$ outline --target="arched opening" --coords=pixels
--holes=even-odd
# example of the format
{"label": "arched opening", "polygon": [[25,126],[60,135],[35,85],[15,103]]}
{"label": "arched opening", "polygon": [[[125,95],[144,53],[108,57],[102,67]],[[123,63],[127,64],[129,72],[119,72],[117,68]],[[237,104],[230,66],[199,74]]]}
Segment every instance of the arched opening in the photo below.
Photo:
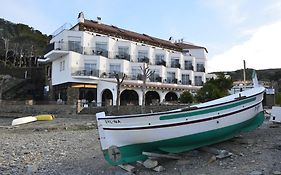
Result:
{"label": "arched opening", "polygon": [[133,90],[124,90],[120,95],[120,105],[138,105],[139,101],[139,98],[137,92]]}
{"label": "arched opening", "polygon": [[168,92],[165,96],[165,101],[174,102],[176,102],[178,99],[178,97],[176,93],[174,92]]}
{"label": "arched opening", "polygon": [[155,91],[148,91],[145,95],[145,104],[148,105],[154,105],[159,104],[160,100],[160,98],[159,94]]}
{"label": "arched opening", "polygon": [[112,93],[109,89],[105,89],[102,94],[102,106],[109,106],[113,105],[113,97]]}

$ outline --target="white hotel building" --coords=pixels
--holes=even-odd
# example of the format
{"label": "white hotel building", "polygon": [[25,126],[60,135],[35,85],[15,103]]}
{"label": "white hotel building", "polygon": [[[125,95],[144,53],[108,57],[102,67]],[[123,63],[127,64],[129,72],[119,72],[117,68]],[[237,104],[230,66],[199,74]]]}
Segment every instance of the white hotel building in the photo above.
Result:
{"label": "white hotel building", "polygon": [[48,80],[46,88],[50,97],[56,100],[60,98],[68,104],[74,104],[77,100],[85,99],[89,101],[95,101],[98,106],[105,105],[115,105],[117,96],[115,73],[123,73],[128,75],[121,86],[120,101],[120,105],[141,105],[142,101],[142,87],[143,81],[141,80],[142,74],[141,67],[146,63],[150,70],[154,72],[147,80],[146,86],[145,101],[146,105],[168,101],[176,101],[180,94],[185,91],[196,92],[203,84],[206,80],[206,60],[207,48],[182,41],[175,42],[170,40],[165,40],[123,29],[110,25],[103,24],[99,21],[88,20],[84,19],[83,13],[79,13],[78,22],[75,26],[68,30],[63,30],[51,39],[49,52],[45,55],[45,59],[40,61],[45,63],[48,76]]}

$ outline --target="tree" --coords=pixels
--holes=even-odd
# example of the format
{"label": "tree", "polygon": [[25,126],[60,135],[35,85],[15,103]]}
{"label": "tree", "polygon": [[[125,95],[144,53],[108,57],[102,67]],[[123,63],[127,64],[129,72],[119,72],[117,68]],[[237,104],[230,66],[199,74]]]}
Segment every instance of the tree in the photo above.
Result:
{"label": "tree", "polygon": [[184,91],[180,96],[179,100],[180,100],[181,103],[192,103],[193,101],[193,95],[188,91]]}
{"label": "tree", "polygon": [[1,76],[0,79],[0,103],[2,102],[3,88],[4,90],[5,81],[9,79],[11,77],[8,75],[3,75],[5,76]]}
{"label": "tree", "polygon": [[[117,109],[119,112],[120,100],[120,88],[126,76],[127,75],[123,73],[119,75],[119,73],[114,73],[114,76],[116,80],[117,84],[116,86],[117,90],[117,96],[116,101]],[[120,81],[120,77],[121,75],[121,79]]]}
{"label": "tree", "polygon": [[223,97],[229,94],[228,90],[232,87],[232,80],[230,79],[225,78],[223,74],[219,74],[217,79],[212,79],[206,82],[201,89],[197,91],[196,100],[199,102],[204,102],[212,100]]}
{"label": "tree", "polygon": [[142,71],[142,82],[143,80],[142,87],[142,102],[141,109],[142,113],[144,113],[145,99],[146,83],[147,78],[148,78],[153,74],[154,74],[155,71],[151,71],[145,62],[144,64],[143,62],[143,68],[141,65],[140,68]]}

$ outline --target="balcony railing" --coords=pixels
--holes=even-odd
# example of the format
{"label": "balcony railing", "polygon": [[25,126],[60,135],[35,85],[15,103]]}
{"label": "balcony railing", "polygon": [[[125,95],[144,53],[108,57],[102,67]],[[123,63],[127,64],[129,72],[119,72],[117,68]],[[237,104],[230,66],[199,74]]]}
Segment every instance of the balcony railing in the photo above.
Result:
{"label": "balcony railing", "polygon": [[166,67],[166,61],[162,60],[161,61],[154,63],[157,65],[162,65]]}
{"label": "balcony railing", "polygon": [[193,65],[185,65],[184,69],[187,70],[192,70],[193,72],[194,68]]}
{"label": "balcony railing", "polygon": [[103,56],[108,58],[109,51],[108,53],[108,51],[103,49],[97,49],[96,51],[94,47],[92,51],[93,53],[93,55],[98,55]]}
{"label": "balcony railing", "polygon": [[[166,81],[166,83],[175,84],[179,83],[177,82],[179,81],[175,78],[167,78]],[[164,80],[164,82],[165,82],[165,81]]]}
{"label": "balcony railing", "polygon": [[118,59],[122,59],[130,61],[131,60],[131,56],[128,54],[124,54],[116,53],[119,54],[115,56],[117,60]]}
{"label": "balcony railing", "polygon": [[197,70],[197,72],[205,72],[205,67],[198,67]]}
{"label": "balcony railing", "polygon": [[79,69],[73,69],[72,74],[72,76],[90,76],[99,77],[99,72],[100,72],[99,70],[91,69],[92,70],[87,69],[79,68],[81,69],[77,68]]}
{"label": "balcony railing", "polygon": [[[90,76],[102,78],[115,78],[115,74],[119,74],[119,77],[122,77],[124,73],[122,72],[108,72],[110,73],[103,72],[99,71],[101,70],[92,69],[92,70],[81,68],[74,68],[73,67],[71,76]],[[160,82],[164,83],[177,84],[179,83],[178,79],[174,78],[170,78],[164,79],[157,74],[149,77],[149,81],[152,82]],[[142,80],[142,75],[140,74],[135,74],[133,75],[127,75],[126,78],[128,80]],[[183,81],[182,84],[189,85],[191,85],[191,80],[187,81]],[[199,82],[195,85],[197,86],[201,86],[203,83],[204,82]]]}
{"label": "balcony railing", "polygon": [[149,58],[145,57],[140,57],[142,58],[138,58],[138,62],[149,63]]}
{"label": "balcony railing", "polygon": [[191,85],[191,80],[183,80],[180,82],[184,85]]}
{"label": "balcony railing", "polygon": [[195,81],[195,86],[203,86],[203,81]]}
{"label": "balcony railing", "polygon": [[153,82],[162,82],[162,77],[161,77],[157,74],[153,75],[152,74],[149,78],[150,81]]}
{"label": "balcony railing", "polygon": [[178,63],[171,63],[171,68],[181,68],[181,65]]}

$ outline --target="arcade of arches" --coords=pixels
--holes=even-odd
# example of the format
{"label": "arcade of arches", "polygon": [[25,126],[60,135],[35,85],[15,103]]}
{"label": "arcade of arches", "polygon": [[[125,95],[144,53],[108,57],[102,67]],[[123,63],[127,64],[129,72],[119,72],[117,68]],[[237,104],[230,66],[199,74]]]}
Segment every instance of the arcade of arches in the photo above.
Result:
{"label": "arcade of arches", "polygon": [[[136,90],[126,89],[120,93],[120,105],[124,106],[129,105],[140,105],[139,102],[139,96]],[[147,91],[145,95],[145,105],[155,105],[160,103],[161,101],[161,99],[159,93],[156,91]],[[102,93],[102,106],[110,106],[114,104],[113,100],[113,96],[112,92],[108,89],[105,89]],[[169,91],[165,96],[165,97],[166,98],[162,97],[163,100],[170,102],[179,100],[178,99],[177,93]]]}

